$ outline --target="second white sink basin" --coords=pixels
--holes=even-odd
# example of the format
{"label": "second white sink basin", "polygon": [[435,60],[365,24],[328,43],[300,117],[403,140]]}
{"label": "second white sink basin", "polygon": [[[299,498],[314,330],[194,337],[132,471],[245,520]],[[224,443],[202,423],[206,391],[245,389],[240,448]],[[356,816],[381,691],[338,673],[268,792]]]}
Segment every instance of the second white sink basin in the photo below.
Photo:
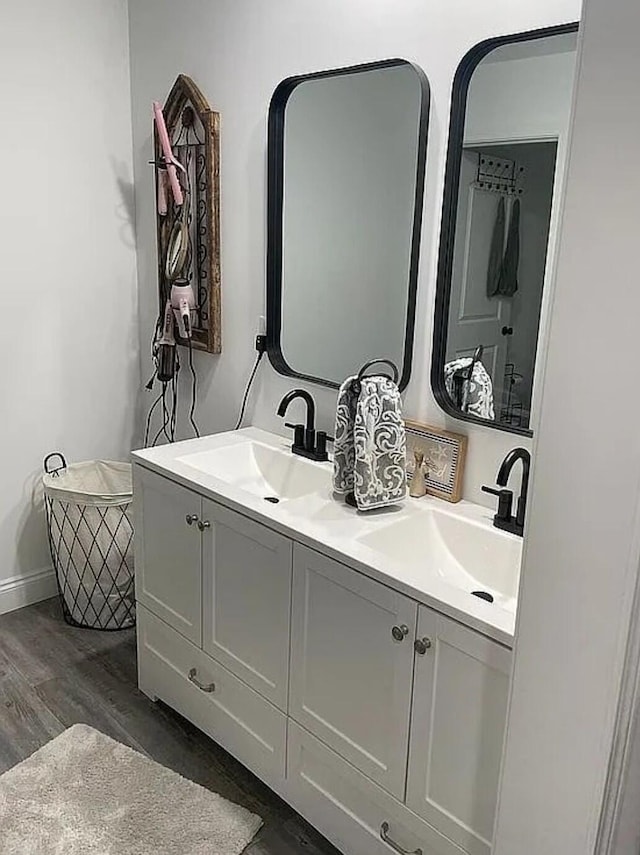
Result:
{"label": "second white sink basin", "polygon": [[490,594],[497,603],[504,606],[512,605],[517,596],[522,546],[521,539],[465,518],[431,508],[424,512],[400,519],[366,534],[358,539],[362,544],[394,559],[420,567],[427,573],[434,573],[444,581],[469,592],[482,591]]}
{"label": "second white sink basin", "polygon": [[329,468],[294,455],[289,451],[283,451],[268,445],[250,441],[202,452],[198,452],[178,458],[179,462],[217,478],[247,492],[270,501],[296,499],[320,491],[328,492],[331,487],[331,476]]}

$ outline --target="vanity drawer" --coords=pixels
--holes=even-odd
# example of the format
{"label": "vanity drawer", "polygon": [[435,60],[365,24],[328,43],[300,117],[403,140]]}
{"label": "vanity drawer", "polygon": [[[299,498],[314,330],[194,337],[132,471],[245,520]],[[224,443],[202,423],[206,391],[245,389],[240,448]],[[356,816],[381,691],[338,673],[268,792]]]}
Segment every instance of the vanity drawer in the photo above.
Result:
{"label": "vanity drawer", "polygon": [[[139,604],[137,616],[138,654],[138,676],[140,689],[151,697],[160,699],[182,714],[275,789],[280,790],[285,771],[286,717],[271,704],[224,668]],[[199,688],[189,677],[190,672],[194,679],[207,688],[214,683],[215,689],[209,692]]]}
{"label": "vanity drawer", "polygon": [[[290,719],[288,734],[287,799],[306,819],[326,836],[340,849],[349,855],[391,855],[395,851],[405,851],[414,855],[464,855],[463,850],[442,835],[319,740]],[[383,823],[388,823],[388,836],[401,848],[397,849],[383,841],[380,836]]]}

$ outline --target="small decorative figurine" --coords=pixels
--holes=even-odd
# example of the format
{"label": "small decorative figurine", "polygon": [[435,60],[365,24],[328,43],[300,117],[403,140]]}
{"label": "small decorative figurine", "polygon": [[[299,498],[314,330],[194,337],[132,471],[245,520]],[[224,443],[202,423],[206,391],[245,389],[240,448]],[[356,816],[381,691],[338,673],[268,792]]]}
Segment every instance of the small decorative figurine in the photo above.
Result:
{"label": "small decorative figurine", "polygon": [[424,453],[420,450],[414,450],[415,468],[410,484],[409,495],[414,498],[419,498],[425,496],[427,492],[425,467],[424,460]]}

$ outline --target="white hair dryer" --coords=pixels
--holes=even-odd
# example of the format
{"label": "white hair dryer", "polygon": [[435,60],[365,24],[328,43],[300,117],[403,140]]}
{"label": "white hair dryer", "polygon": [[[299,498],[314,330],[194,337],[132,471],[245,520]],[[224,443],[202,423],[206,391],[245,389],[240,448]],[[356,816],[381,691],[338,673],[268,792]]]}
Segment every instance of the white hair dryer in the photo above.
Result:
{"label": "white hair dryer", "polygon": [[191,287],[186,280],[178,280],[172,284],[171,291],[170,302],[178,329],[179,336],[184,339],[191,339],[193,319],[195,314],[195,301],[193,291]]}

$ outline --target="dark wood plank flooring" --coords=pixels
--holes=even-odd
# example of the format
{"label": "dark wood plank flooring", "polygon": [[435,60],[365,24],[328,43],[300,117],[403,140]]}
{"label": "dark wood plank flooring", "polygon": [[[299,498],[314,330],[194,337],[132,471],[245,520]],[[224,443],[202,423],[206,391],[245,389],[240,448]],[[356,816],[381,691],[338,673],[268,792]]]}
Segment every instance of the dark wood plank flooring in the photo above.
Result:
{"label": "dark wood plank flooring", "polygon": [[64,623],[58,601],[53,599],[0,616],[0,774],[18,763],[74,723],[86,723],[209,789],[259,814],[264,819],[264,826],[246,851],[246,855],[341,855],[338,851],[264,784],[220,747],[179,715],[161,703],[153,703],[137,689],[135,630],[108,633],[73,628]]}

